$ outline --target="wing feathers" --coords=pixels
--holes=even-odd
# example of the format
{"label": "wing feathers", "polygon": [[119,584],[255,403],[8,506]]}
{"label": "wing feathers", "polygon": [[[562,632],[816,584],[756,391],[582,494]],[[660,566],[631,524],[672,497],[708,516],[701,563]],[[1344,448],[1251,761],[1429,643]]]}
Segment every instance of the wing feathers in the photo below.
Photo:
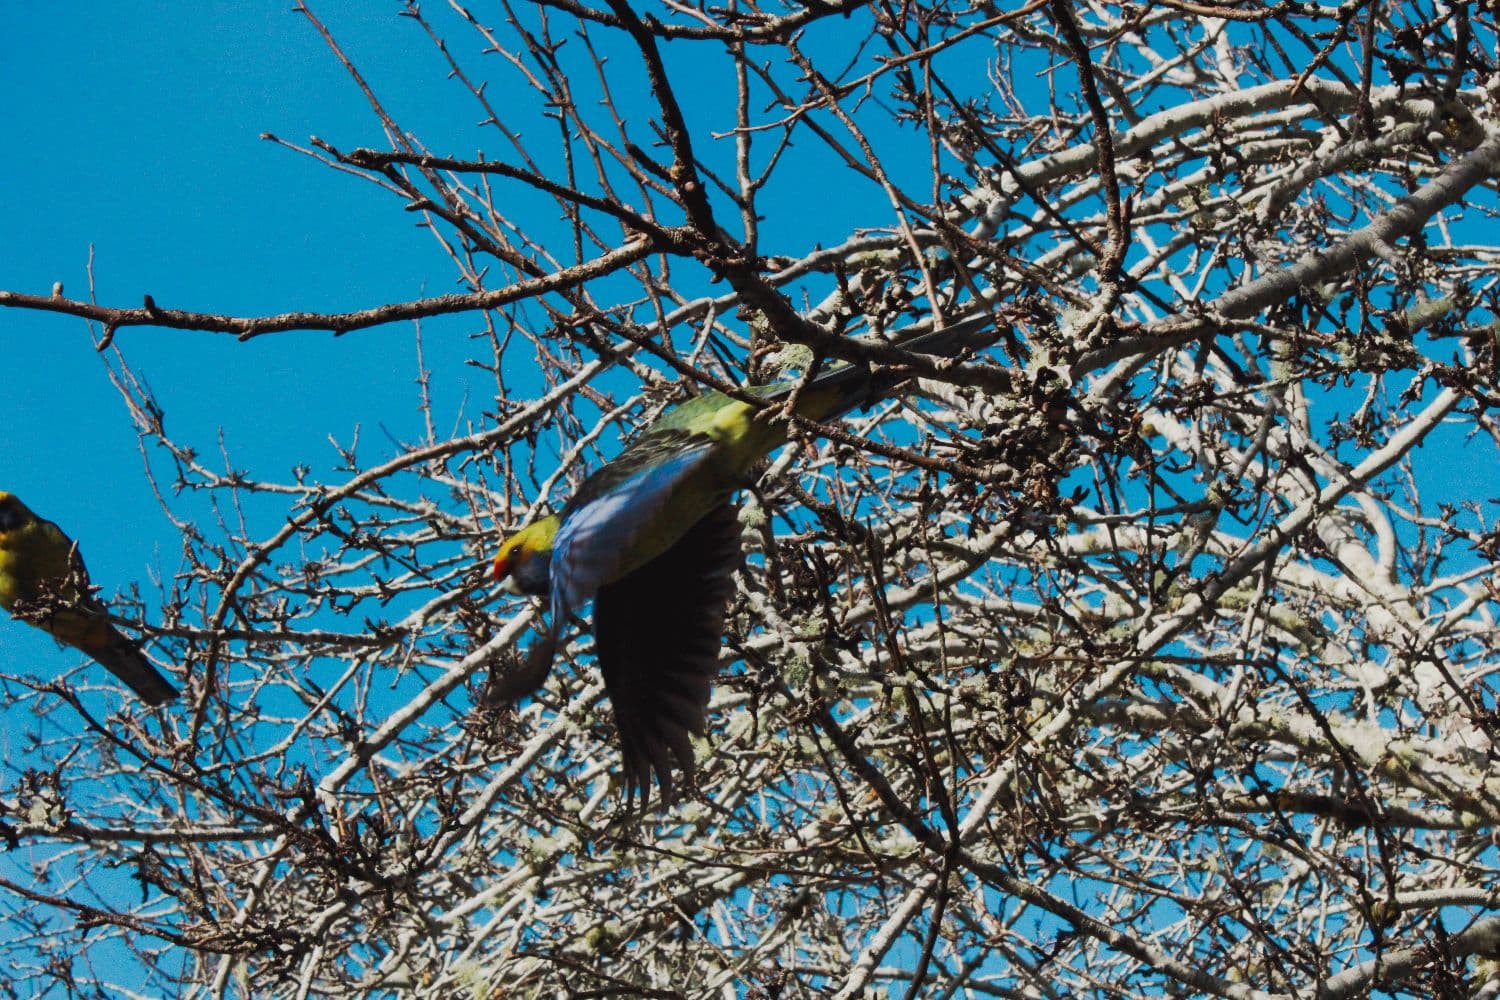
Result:
{"label": "wing feathers", "polygon": [[736,508],[727,502],[709,513],[660,556],[616,582],[598,588],[593,611],[597,656],[614,710],[621,741],[624,777],[632,798],[637,791],[646,805],[653,776],[665,800],[671,801],[673,765],[691,776],[694,765],[690,736],[705,732],[707,705],[719,665],[719,650],[729,606],[735,594],[733,575],[741,563],[740,530]]}

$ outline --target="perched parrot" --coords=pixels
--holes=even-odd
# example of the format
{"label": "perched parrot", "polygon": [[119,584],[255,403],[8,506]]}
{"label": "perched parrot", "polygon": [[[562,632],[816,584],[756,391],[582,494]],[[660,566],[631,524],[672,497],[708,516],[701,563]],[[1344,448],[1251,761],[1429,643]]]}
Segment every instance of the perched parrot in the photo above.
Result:
{"label": "perched parrot", "polygon": [[14,495],[0,490],[0,605],[15,617],[51,634],[54,638],[89,655],[125,683],[148,705],[158,705],[174,699],[178,693],[144,657],[136,642],[119,632],[112,624],[105,609],[90,595],[87,571],[75,545],[54,523],[39,518]]}
{"label": "perched parrot", "polygon": [[[614,711],[628,793],[647,801],[653,772],[665,800],[672,798],[672,761],[689,776],[694,764],[689,734],[702,734],[727,613],[735,591],[733,575],[741,563],[740,527],[731,494],[748,484],[755,465],[788,439],[787,424],[769,409],[714,391],[679,404],[642,431],[619,456],[587,477],[561,512],[535,521],[504,541],[493,561],[493,576],[512,592],[550,598],[551,623],[546,635],[502,697],[513,698],[533,691],[545,679],[557,641],[571,614],[593,600],[596,655]],[[796,379],[745,389],[747,394],[773,406],[795,396],[797,415],[822,423],[886,396],[911,374],[840,363],[808,380]],[[894,343],[905,351],[940,356],[957,355],[964,347],[994,339],[978,337],[994,326],[994,317],[985,315]]]}

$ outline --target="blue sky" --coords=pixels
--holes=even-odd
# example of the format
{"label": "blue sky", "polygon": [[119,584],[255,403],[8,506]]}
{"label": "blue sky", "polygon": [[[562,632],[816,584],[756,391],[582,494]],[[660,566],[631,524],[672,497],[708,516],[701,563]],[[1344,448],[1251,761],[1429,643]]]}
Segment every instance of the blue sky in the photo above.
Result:
{"label": "blue sky", "polygon": [[[114,305],[136,305],[149,293],[160,305],[248,313],[355,308],[452,290],[452,267],[394,198],[259,137],[270,131],[302,145],[313,132],[346,146],[381,143],[379,125],[311,25],[284,3],[222,4],[207,18],[198,4],[148,5],[86,4],[13,9],[0,44],[0,92],[6,93],[8,156],[0,160],[0,288],[45,294],[60,280],[69,296],[85,297],[91,244],[98,299]],[[118,342],[166,406],[168,430],[202,449],[214,449],[221,426],[234,463],[282,478],[294,459],[333,458],[326,436],[417,435],[414,338],[408,325],[337,338],[300,332],[244,344],[213,334],[137,329],[124,331]],[[176,536],[149,492],[134,431],[80,320],[4,309],[0,324],[11,390],[0,395],[0,484],[80,539],[94,577],[108,592],[156,567],[172,572]],[[388,4],[338,5],[319,12],[399,113],[455,135],[472,128],[474,115],[433,93],[443,71],[429,43]],[[23,650],[41,669],[72,666],[77,657],[7,622],[0,626],[0,658]],[[428,324],[427,364],[445,365],[458,382],[449,418],[462,398],[462,337],[444,338],[442,324]],[[475,413],[490,402],[482,390],[469,402]]]}
{"label": "blue sky", "polygon": [[[357,308],[452,291],[453,267],[399,203],[370,186],[260,138],[267,131],[302,145],[313,132],[347,147],[384,144],[379,124],[315,30],[285,2],[216,4],[211,18],[192,3],[47,5],[10,8],[0,42],[0,93],[5,94],[7,155],[0,162],[0,289],[46,294],[60,281],[70,297],[87,297],[90,246],[99,301],[135,306],[146,293],[165,306],[250,314]],[[294,461],[334,462],[329,435],[386,455],[395,449],[387,435],[413,440],[421,434],[412,328],[392,326],[337,339],[326,334],[296,333],[241,344],[219,335],[139,328],[122,332],[118,344],[164,405],[168,430],[216,464],[220,429],[233,465],[284,481]],[[0,309],[0,343],[9,377],[0,399],[0,486],[76,537],[106,597],[138,581],[147,600],[178,565],[178,536],[151,494],[134,428],[82,320]],[[320,12],[397,113],[473,148],[473,109],[442,92],[443,67],[415,25],[396,17],[397,4],[335,4]],[[464,323],[427,323],[426,363],[446,373],[439,421],[492,406],[493,382],[468,394]],[[6,671],[48,679],[85,661],[34,630],[0,617],[0,663]],[[0,731],[8,767],[2,787],[29,761],[28,733],[66,720],[10,711]],[[127,906],[139,900],[139,889],[124,872],[94,885]],[[49,851],[7,853],[4,875],[27,881],[29,864]],[[106,682],[102,669],[89,665],[72,675],[77,682]]]}

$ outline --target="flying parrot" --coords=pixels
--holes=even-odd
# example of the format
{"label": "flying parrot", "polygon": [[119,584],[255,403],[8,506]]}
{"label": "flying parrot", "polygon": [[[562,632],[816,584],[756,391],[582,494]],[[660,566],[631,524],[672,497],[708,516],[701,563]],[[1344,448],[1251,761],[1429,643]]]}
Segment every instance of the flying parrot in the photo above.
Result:
{"label": "flying parrot", "polygon": [[137,643],[114,628],[104,607],[90,594],[88,573],[73,541],[52,522],[39,518],[13,495],[0,490],[0,605],[15,617],[51,634],[54,638],[87,654],[125,683],[148,705],[158,705],[177,698],[177,690],[144,658]]}
{"label": "flying parrot", "polygon": [[[733,577],[741,562],[740,527],[731,494],[748,484],[756,464],[788,440],[788,424],[765,408],[794,398],[797,415],[822,423],[883,398],[912,376],[907,372],[840,363],[812,377],[745,388],[762,406],[718,392],[705,393],[668,411],[633,439],[619,456],[587,477],[561,512],[535,521],[504,541],[493,561],[492,575],[511,592],[549,598],[551,621],[547,633],[502,697],[508,699],[531,692],[544,681],[559,637],[571,615],[592,600],[596,656],[615,715],[627,791],[647,802],[653,772],[665,800],[672,798],[672,762],[690,776],[694,764],[689,734],[702,734],[727,613],[735,592]],[[914,353],[951,357],[970,345],[990,342],[994,317],[984,315],[893,344]]]}

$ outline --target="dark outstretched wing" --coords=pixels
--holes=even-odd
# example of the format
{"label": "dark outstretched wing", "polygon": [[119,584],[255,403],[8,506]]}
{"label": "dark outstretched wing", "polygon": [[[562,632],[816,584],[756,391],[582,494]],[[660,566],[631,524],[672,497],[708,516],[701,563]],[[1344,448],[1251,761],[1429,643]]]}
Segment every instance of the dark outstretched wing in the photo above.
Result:
{"label": "dark outstretched wing", "polygon": [[671,800],[673,763],[690,775],[694,766],[690,735],[704,733],[706,709],[716,674],[727,612],[735,592],[733,575],[742,562],[737,508],[728,502],[712,510],[660,556],[612,584],[600,587],[594,602],[594,628],[597,656],[614,712],[621,743],[625,781],[632,797],[638,789],[643,806],[648,800],[653,773],[666,802]]}

